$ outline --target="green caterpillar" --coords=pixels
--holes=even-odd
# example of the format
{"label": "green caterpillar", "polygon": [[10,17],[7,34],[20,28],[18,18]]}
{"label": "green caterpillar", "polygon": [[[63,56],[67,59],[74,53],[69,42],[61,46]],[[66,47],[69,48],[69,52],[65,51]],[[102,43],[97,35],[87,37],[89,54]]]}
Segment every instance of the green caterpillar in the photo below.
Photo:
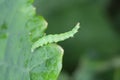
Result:
{"label": "green caterpillar", "polygon": [[42,46],[46,44],[56,42],[54,43],[61,41],[62,41],[69,38],[75,36],[73,35],[79,31],[77,30],[81,27],[79,26],[80,24],[79,22],[72,30],[64,33],[52,35],[51,34],[43,37],[38,40],[32,45],[31,52],[34,52],[35,49]]}

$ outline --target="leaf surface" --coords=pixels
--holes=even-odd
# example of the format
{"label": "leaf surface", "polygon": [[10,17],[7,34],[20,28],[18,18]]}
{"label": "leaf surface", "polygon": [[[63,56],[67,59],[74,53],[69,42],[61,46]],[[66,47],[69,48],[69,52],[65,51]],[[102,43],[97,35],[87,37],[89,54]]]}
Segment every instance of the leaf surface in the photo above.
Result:
{"label": "leaf surface", "polygon": [[56,80],[59,73],[61,69],[62,65],[62,61],[63,51],[61,47],[55,44],[49,44],[42,47],[38,49],[32,53],[31,51],[31,47],[32,45],[35,41],[36,40],[41,37],[44,36],[45,33],[44,32],[46,28],[47,24],[44,18],[35,15],[35,10],[33,6],[32,5],[32,0],[0,0],[0,80]]}

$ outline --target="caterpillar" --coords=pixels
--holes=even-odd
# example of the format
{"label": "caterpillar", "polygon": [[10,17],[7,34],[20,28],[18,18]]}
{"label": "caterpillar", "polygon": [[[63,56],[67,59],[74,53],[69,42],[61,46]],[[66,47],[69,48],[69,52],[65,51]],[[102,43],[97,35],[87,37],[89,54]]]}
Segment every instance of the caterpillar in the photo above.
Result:
{"label": "caterpillar", "polygon": [[55,35],[49,34],[51,35],[44,36],[38,40],[34,43],[33,44],[31,50],[31,52],[34,52],[35,49],[44,45],[46,45],[46,44],[55,42],[56,43],[60,41],[62,41],[69,38],[75,36],[73,35],[79,31],[77,30],[81,27],[80,26],[79,27],[80,23],[76,23],[78,24],[70,31],[64,33],[58,34],[53,34]]}

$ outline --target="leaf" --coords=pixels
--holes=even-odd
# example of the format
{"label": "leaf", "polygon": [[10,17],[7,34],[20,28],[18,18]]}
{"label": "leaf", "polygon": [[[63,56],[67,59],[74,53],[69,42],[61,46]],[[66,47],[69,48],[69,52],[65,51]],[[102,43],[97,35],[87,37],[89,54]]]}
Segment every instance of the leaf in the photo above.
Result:
{"label": "leaf", "polygon": [[[60,71],[61,71],[62,66],[62,62],[63,50],[61,47],[56,44],[49,43],[37,49],[33,52],[31,52],[32,45],[40,38],[44,37],[45,35],[45,33],[44,32],[47,27],[47,23],[44,19],[43,17],[35,15],[35,9],[32,5],[33,0],[8,0],[10,1],[4,0],[0,0],[0,43],[0,80],[56,80]],[[74,32],[74,28],[69,35],[68,33],[67,36],[70,37],[68,36],[72,37],[75,32],[76,34],[77,28]],[[61,38],[64,38],[64,36],[61,36]],[[55,35],[58,36],[59,38],[59,35]]]}
{"label": "leaf", "polygon": [[[33,53],[31,53],[31,47],[35,40],[39,37],[39,38],[43,36],[45,34],[44,32],[46,28],[47,24],[45,20],[41,17],[36,17],[35,14],[35,10],[33,6],[31,5],[32,1],[30,0],[8,0],[10,1],[4,0],[0,0],[0,80],[56,80],[57,77],[61,69],[62,65],[62,60],[63,52],[62,48],[55,44],[50,44],[38,49]],[[29,34],[32,30],[32,34],[33,35]]]}
{"label": "leaf", "polygon": [[[56,76],[58,76],[59,72],[60,71],[62,66],[61,62],[62,60],[63,52],[62,48],[58,46],[55,44],[51,44],[47,45],[43,47],[42,48],[35,51],[35,54],[33,54],[33,60],[31,62],[30,66],[33,66],[29,69],[31,69],[30,73],[31,77],[32,80],[56,80]],[[36,62],[39,61],[39,63]],[[49,55],[48,53],[49,50]]]}

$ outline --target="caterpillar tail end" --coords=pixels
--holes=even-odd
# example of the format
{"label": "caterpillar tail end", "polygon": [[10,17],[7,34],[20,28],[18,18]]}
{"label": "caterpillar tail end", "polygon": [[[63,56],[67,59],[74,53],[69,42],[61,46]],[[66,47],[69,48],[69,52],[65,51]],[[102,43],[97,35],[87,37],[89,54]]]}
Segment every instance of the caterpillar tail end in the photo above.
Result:
{"label": "caterpillar tail end", "polygon": [[77,25],[78,26],[80,27],[80,22],[78,22]]}
{"label": "caterpillar tail end", "polygon": [[77,26],[79,30],[80,26],[80,22],[78,22],[76,26],[76,28]]}

